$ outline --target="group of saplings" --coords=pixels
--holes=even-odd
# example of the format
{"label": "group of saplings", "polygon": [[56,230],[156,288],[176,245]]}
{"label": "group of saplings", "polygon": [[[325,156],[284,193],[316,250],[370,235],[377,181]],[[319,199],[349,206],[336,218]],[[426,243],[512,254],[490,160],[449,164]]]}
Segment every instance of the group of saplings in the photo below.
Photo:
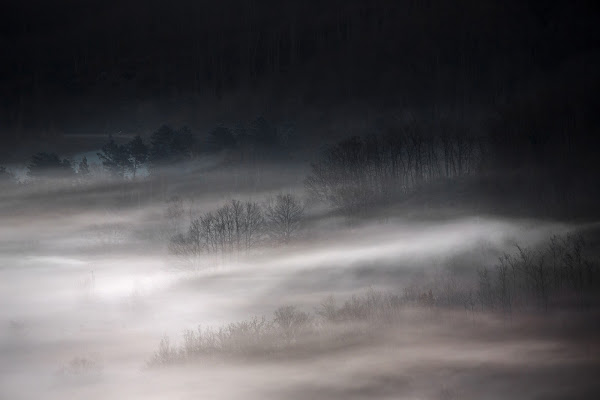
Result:
{"label": "group of saplings", "polygon": [[326,298],[312,313],[303,311],[294,306],[282,306],[276,309],[271,318],[259,317],[232,323],[219,327],[206,326],[184,331],[182,343],[173,343],[167,335],[162,338],[158,349],[148,362],[148,366],[154,367],[186,362],[195,362],[213,358],[266,358],[313,354],[325,348],[330,349],[375,338],[382,323],[389,325],[395,321],[403,300],[398,296],[370,289],[365,295],[357,295],[338,305],[333,297]]}
{"label": "group of saplings", "polygon": [[192,219],[186,233],[177,233],[170,238],[169,249],[171,253],[185,258],[206,255],[230,255],[248,251],[267,244],[285,244],[297,237],[301,229],[304,217],[305,209],[304,205],[299,198],[291,194],[280,194],[262,203],[248,201],[232,200],[215,210],[203,213]]}

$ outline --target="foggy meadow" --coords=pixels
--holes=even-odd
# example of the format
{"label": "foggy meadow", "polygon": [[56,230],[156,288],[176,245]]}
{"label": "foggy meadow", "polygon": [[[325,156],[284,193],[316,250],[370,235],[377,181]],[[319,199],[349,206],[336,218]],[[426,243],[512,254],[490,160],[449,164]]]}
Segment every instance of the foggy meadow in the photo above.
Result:
{"label": "foggy meadow", "polygon": [[456,3],[429,1],[249,1],[90,2],[11,2],[1,15],[0,43],[5,49],[0,73],[0,399],[482,399],[596,399],[600,393],[600,313],[598,141],[598,34],[591,2],[471,1]]}
{"label": "foggy meadow", "polygon": [[[590,376],[597,365],[597,226],[592,223],[570,222],[506,211],[494,213],[481,182],[487,143],[474,138],[443,139],[402,132],[347,139],[328,147],[310,165],[283,163],[277,160],[236,160],[246,149],[227,128],[217,128],[206,139],[207,146],[229,134],[235,141],[231,148],[194,155],[192,133],[164,126],[151,135],[147,145],[139,136],[124,144],[111,139],[100,149],[95,165],[42,152],[31,157],[25,180],[5,179],[2,195],[2,301],[3,393],[12,398],[84,396],[103,399],[108,390],[124,397],[246,397],[250,396],[351,398],[400,396],[434,398],[477,398],[489,396],[491,385],[500,397],[528,398],[553,392],[590,394],[595,388]],[[257,140],[270,127],[255,123],[246,140]],[[482,203],[479,213],[461,205],[463,198]],[[421,203],[443,189],[446,200]],[[460,184],[463,194],[450,190]]]}

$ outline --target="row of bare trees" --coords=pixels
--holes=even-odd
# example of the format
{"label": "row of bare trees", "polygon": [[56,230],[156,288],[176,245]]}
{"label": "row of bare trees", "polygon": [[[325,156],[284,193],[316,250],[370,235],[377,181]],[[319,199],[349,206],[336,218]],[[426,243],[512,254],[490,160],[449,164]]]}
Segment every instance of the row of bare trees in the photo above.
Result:
{"label": "row of bare trees", "polygon": [[538,247],[532,248],[515,245],[515,252],[505,252],[499,258],[497,263],[492,267],[480,266],[475,277],[462,278],[448,271],[444,271],[430,283],[422,286],[412,285],[405,287],[402,299],[403,303],[429,307],[462,308],[470,312],[480,311],[501,313],[508,316],[514,313],[533,311],[547,311],[562,308],[588,308],[597,303],[600,286],[600,273],[598,260],[590,252],[583,237],[579,234],[568,234],[563,236],[555,235]]}
{"label": "row of bare trees", "polygon": [[406,194],[423,184],[442,178],[451,178],[467,176],[480,171],[483,157],[483,143],[477,136],[457,134],[436,135],[423,133],[415,123],[400,130],[383,135],[371,135],[364,138],[353,137],[328,148],[317,161],[311,164],[311,172],[305,182],[307,190],[318,199],[326,201],[332,205],[350,211],[356,211],[375,202],[385,202]]}
{"label": "row of bare trees", "polygon": [[476,296],[482,308],[510,313],[515,309],[535,308],[544,310],[558,306],[589,306],[592,296],[599,287],[598,265],[585,254],[585,241],[581,235],[558,236],[554,235],[543,248],[535,250],[518,246],[515,254],[503,254],[494,270],[483,268],[478,270],[479,281]]}
{"label": "row of bare trees", "polygon": [[225,255],[246,252],[261,245],[268,243],[288,243],[297,236],[300,231],[304,216],[304,205],[297,197],[291,194],[279,194],[275,198],[271,198],[262,204],[250,201],[242,201],[234,199],[214,211],[204,213],[192,220],[186,233],[178,233],[171,238],[169,246],[171,253],[186,258],[193,258],[203,255]]}

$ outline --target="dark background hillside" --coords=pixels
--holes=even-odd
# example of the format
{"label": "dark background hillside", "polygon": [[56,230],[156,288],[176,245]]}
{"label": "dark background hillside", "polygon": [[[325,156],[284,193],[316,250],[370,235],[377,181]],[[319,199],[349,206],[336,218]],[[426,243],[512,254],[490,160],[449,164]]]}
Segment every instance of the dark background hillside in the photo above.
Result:
{"label": "dark background hillside", "polygon": [[489,117],[503,120],[494,125],[511,134],[510,124],[543,129],[569,124],[576,129],[597,130],[596,99],[599,35],[593,1],[467,1],[456,3],[441,1],[255,1],[247,0],[159,2],[126,0],[118,1],[4,1],[0,37],[3,49],[0,70],[0,89],[3,94],[0,115],[5,154],[40,142],[85,148],[88,142],[63,138],[65,134],[145,133],[154,130],[163,122],[186,124],[199,132],[218,122],[237,121],[263,115],[276,122],[293,121],[298,127],[299,142],[319,144],[323,138],[337,138],[378,128],[410,111],[426,118],[443,116],[457,126],[489,130]]}

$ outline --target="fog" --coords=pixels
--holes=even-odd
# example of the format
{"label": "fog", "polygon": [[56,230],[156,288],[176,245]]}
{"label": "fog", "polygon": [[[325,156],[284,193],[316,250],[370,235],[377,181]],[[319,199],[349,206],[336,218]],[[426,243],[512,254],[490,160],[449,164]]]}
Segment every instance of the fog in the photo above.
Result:
{"label": "fog", "polygon": [[[435,307],[408,300],[393,310],[391,321],[377,314],[364,319],[327,322],[319,311],[330,299],[340,305],[352,299],[406,298],[410,288],[435,289],[436,302],[447,282],[465,290],[476,287],[478,267],[493,267],[504,252],[543,246],[550,236],[579,231],[587,226],[535,219],[518,219],[446,209],[434,216],[413,213],[353,218],[335,213],[322,205],[307,203],[305,223],[294,240],[281,245],[266,244],[246,252],[215,255],[179,255],[169,251],[169,238],[174,230],[186,231],[191,219],[235,198],[261,201],[281,191],[303,196],[299,169],[263,171],[261,181],[246,190],[234,174],[225,180],[222,172],[203,172],[204,182],[220,179],[222,186],[211,191],[187,190],[173,179],[169,195],[143,199],[125,207],[115,205],[114,199],[123,196],[122,186],[99,180],[82,187],[59,183],[10,188],[2,192],[2,212],[0,270],[0,397],[10,399],[108,398],[257,398],[416,398],[451,399],[468,398],[586,398],[599,389],[593,378],[598,366],[595,309],[567,311],[556,310],[544,316],[526,312],[507,315],[465,307]],[[185,331],[211,332],[235,323],[263,317],[270,321],[275,311],[291,304],[308,325],[285,339],[276,351],[262,352],[271,331],[257,341],[213,354],[179,361],[171,349],[160,356],[161,340],[168,338],[172,350],[183,343]],[[171,195],[180,195],[183,212],[175,220],[168,214]]]}
{"label": "fog", "polygon": [[600,399],[600,219],[599,150],[600,32],[593,1],[407,1],[239,1],[15,1],[5,0],[0,15],[0,94],[0,399],[444,399]]}

